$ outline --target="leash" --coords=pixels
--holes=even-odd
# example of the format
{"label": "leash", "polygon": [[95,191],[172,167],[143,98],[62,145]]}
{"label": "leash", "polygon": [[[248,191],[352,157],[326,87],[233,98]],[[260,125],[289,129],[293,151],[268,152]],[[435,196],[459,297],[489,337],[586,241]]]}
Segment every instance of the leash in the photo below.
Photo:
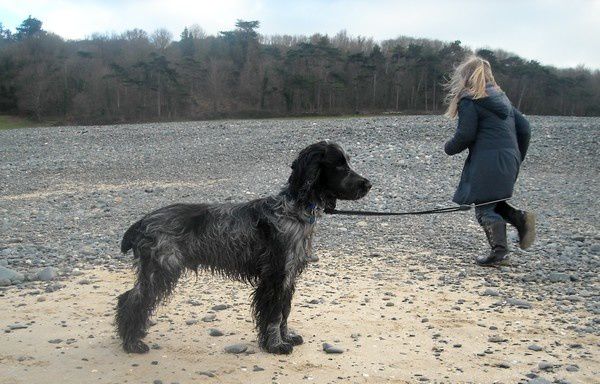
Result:
{"label": "leash", "polygon": [[336,209],[325,212],[329,214],[346,215],[375,216],[395,216],[416,215],[420,215],[444,213],[449,213],[463,211],[468,211],[472,208],[508,200],[511,198],[504,198],[506,199],[501,199],[478,204],[464,205],[466,204],[451,207],[447,207],[425,210],[416,211],[394,212],[367,211],[349,210],[338,210]]}

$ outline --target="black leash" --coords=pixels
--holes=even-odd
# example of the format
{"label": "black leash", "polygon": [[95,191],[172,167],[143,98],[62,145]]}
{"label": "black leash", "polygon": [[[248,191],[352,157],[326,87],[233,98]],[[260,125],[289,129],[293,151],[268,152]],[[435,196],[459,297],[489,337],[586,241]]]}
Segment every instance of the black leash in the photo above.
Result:
{"label": "black leash", "polygon": [[463,211],[467,211],[474,207],[481,206],[498,202],[508,200],[508,198],[483,203],[479,204],[467,205],[462,205],[451,207],[446,207],[434,209],[417,211],[395,212],[360,211],[352,210],[338,210],[336,209],[324,212],[329,214],[348,215],[373,216],[395,216],[416,215],[420,215],[444,213],[449,213]]}

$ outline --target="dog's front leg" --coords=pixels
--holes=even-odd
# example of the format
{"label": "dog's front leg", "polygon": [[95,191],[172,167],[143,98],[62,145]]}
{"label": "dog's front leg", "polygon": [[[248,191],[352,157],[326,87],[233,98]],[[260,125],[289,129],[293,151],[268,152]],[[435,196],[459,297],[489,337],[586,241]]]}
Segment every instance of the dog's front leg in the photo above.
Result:
{"label": "dog's front leg", "polygon": [[283,340],[281,333],[281,326],[283,318],[283,314],[285,294],[283,283],[282,274],[276,275],[265,276],[261,279],[256,289],[253,294],[253,303],[259,336],[259,343],[261,347],[268,352],[278,354],[288,354],[292,352],[293,348],[292,344]]}
{"label": "dog's front leg", "polygon": [[298,345],[303,344],[303,338],[292,330],[288,329],[287,320],[291,310],[291,305],[292,299],[294,292],[294,287],[292,286],[286,290],[284,295],[282,315],[282,320],[280,328],[282,338],[284,341],[293,345]]}

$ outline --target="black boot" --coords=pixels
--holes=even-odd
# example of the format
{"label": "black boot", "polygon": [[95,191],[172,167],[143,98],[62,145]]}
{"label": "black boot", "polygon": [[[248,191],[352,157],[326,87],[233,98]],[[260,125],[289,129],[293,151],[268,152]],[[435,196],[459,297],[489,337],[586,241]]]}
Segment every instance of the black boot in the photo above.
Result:
{"label": "black boot", "polygon": [[476,259],[477,264],[484,266],[490,266],[503,265],[508,262],[508,250],[506,232],[506,223],[502,222],[496,222],[489,225],[484,225],[483,227],[491,248],[489,255],[485,256],[478,256]]}
{"label": "black boot", "polygon": [[526,249],[530,247],[534,241],[536,236],[535,229],[535,215],[531,212],[524,211],[516,209],[505,202],[499,202],[496,207],[496,212],[502,216],[505,220],[517,229],[519,237],[519,245],[521,249]]}

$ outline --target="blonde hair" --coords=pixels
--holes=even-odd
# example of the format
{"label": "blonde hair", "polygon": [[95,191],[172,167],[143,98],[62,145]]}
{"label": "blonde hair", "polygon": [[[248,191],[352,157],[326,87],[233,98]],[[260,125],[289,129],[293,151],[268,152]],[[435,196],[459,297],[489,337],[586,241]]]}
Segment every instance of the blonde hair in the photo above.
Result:
{"label": "blonde hair", "polygon": [[461,98],[465,96],[471,96],[474,100],[488,96],[486,92],[486,84],[491,84],[497,87],[489,62],[478,56],[471,55],[455,68],[451,78],[444,86],[448,91],[445,101],[448,105],[445,115],[452,118],[456,117],[458,110],[458,104]]}

